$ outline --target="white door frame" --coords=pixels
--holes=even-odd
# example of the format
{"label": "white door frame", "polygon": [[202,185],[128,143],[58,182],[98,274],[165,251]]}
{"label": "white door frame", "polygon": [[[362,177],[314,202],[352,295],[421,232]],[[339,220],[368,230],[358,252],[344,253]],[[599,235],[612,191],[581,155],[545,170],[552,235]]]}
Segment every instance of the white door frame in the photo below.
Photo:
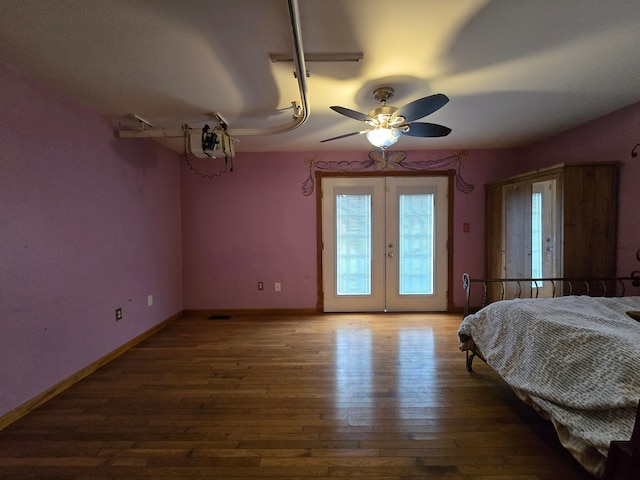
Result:
{"label": "white door frame", "polygon": [[[445,269],[446,273],[446,311],[450,311],[453,305],[452,252],[450,247],[453,243],[453,230],[452,226],[453,210],[453,193],[455,170],[445,171],[413,172],[382,172],[340,173],[316,172],[316,200],[317,222],[317,241],[318,262],[317,266],[318,276],[318,298],[317,311],[325,311],[324,299],[325,295],[322,262],[327,252],[323,252],[322,197],[324,187],[322,180],[326,178],[344,177],[347,185],[349,178],[372,177],[447,177],[447,189],[446,208],[447,212],[444,230],[446,231],[446,250],[444,254],[447,258],[442,261],[438,262],[440,270]],[[426,311],[429,309],[417,307],[417,311]],[[383,311],[369,308],[361,311]],[[438,228],[442,230],[442,222]],[[386,244],[379,248],[386,248]],[[439,311],[444,310],[439,307]]]}

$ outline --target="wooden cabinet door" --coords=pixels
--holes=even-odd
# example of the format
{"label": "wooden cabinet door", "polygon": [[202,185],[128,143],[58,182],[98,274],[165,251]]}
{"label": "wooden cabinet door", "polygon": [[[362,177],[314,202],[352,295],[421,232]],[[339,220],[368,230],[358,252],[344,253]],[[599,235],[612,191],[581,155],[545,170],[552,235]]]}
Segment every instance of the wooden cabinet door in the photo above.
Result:
{"label": "wooden cabinet door", "polygon": [[596,277],[612,277],[616,275],[617,211],[617,167],[613,165],[585,165],[581,166],[566,166],[564,174],[564,259],[563,272],[564,276]]}
{"label": "wooden cabinet door", "polygon": [[[485,275],[488,278],[501,278],[505,276],[504,261],[505,250],[504,245],[503,216],[504,215],[502,186],[486,186],[485,215],[485,230],[486,234],[485,239],[486,244]],[[501,292],[500,285],[492,283],[487,285],[487,299],[490,303],[501,299]]]}
{"label": "wooden cabinet door", "polygon": [[[505,278],[527,278],[531,276],[531,184],[528,180],[507,185],[503,188],[504,218]],[[516,296],[528,296],[530,292],[530,285],[523,284],[517,285],[509,284],[506,289],[506,298],[512,298]]]}

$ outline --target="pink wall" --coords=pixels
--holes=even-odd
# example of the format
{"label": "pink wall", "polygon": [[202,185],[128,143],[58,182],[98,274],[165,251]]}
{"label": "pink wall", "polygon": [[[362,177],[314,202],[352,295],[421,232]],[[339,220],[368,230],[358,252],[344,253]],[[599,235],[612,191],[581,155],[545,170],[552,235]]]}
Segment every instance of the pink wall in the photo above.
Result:
{"label": "pink wall", "polygon": [[638,190],[640,183],[640,146],[636,151],[639,157],[632,157],[631,153],[635,145],[640,143],[640,102],[546,140],[530,147],[526,151],[526,169],[540,168],[562,162],[571,163],[598,161],[612,161],[621,162],[620,175],[618,232],[618,254],[617,259],[618,275],[627,275],[636,270],[640,270],[640,263],[636,258],[636,253],[640,247],[640,210],[637,205],[640,198]]}
{"label": "pink wall", "polygon": [[[197,177],[184,163],[182,170],[182,194],[184,286],[185,309],[315,309],[317,300],[316,233],[316,211],[315,194],[304,197],[301,186],[310,172],[305,159],[318,157],[323,161],[365,161],[369,154],[364,152],[281,153],[239,153],[234,160],[235,170],[212,180]],[[477,277],[484,274],[484,184],[519,172],[519,161],[512,159],[509,151],[476,150],[467,153],[460,173],[467,182],[475,184],[475,188],[470,194],[454,190],[454,303],[460,307],[465,301],[460,279],[465,270]],[[407,162],[431,160],[452,156],[452,151],[407,152]],[[209,160],[192,159],[193,166],[206,174],[218,172],[224,165],[223,159]],[[274,282],[282,283],[282,292],[274,292]],[[258,280],[265,283],[265,291],[257,291]],[[463,232],[463,223],[470,223],[470,233]]]}
{"label": "pink wall", "polygon": [[[196,176],[183,163],[182,174],[183,257],[184,271],[184,309],[243,309],[316,308],[316,241],[315,196],[303,196],[301,186],[308,172],[303,155],[291,153],[263,154],[239,153],[234,160],[234,171],[211,180]],[[194,167],[205,173],[216,173],[225,164],[223,159],[208,160],[192,159]],[[282,283],[282,292],[274,292],[274,282]],[[266,288],[262,291],[256,290],[258,281],[264,282]]]}
{"label": "pink wall", "polygon": [[[50,89],[42,87],[8,65],[0,63],[0,304],[0,416],[15,408],[178,312],[182,310],[182,289],[179,157],[150,140],[118,140],[114,134],[115,128],[103,118]],[[123,307],[124,320],[115,322],[115,307]],[[153,295],[154,305],[147,307],[147,295]]]}

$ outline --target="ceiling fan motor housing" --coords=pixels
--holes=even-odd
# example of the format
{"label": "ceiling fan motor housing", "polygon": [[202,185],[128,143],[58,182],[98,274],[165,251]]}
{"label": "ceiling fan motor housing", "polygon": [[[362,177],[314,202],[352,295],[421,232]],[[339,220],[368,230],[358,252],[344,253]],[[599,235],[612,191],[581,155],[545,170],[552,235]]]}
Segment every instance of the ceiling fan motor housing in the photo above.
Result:
{"label": "ceiling fan motor housing", "polygon": [[379,115],[391,116],[394,112],[398,110],[398,108],[393,106],[389,106],[383,105],[384,106],[380,106],[373,109],[369,112],[369,116],[377,119]]}
{"label": "ceiling fan motor housing", "polygon": [[387,106],[385,102],[394,95],[394,89],[391,87],[385,86],[374,89],[373,97],[382,102],[382,105],[373,109],[369,112],[369,116],[377,120],[374,122],[366,122],[375,127],[380,126],[384,128],[389,128],[394,127],[402,123],[403,119],[400,118],[392,120],[392,115],[399,109],[394,106]]}
{"label": "ceiling fan motor housing", "polygon": [[373,122],[366,122],[370,125],[374,127],[391,128],[395,128],[404,123],[404,118],[400,116],[393,117],[398,108],[394,106],[387,106],[383,105],[374,109],[369,112],[369,116],[376,120]]}

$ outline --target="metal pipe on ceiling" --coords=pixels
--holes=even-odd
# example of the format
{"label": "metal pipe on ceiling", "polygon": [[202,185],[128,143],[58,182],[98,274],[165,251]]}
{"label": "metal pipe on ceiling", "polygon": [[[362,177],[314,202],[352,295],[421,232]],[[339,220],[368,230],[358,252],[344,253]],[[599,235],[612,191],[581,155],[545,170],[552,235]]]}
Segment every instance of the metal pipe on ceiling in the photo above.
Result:
{"label": "metal pipe on ceiling", "polygon": [[309,113],[309,109],[307,96],[306,69],[300,26],[298,0],[287,0],[288,7],[293,47],[293,59],[295,71],[295,76],[298,82],[299,91],[301,100],[298,111],[294,111],[294,113],[292,121],[281,126],[267,128],[251,129],[240,129],[228,131],[231,136],[245,136],[268,135],[279,134],[288,132],[300,126],[308,119]]}
{"label": "metal pipe on ceiling", "polygon": [[[297,80],[301,102],[292,102],[294,113],[291,121],[280,126],[261,128],[231,129],[227,133],[233,137],[271,135],[286,133],[293,130],[306,122],[310,114],[307,95],[306,69],[300,24],[298,0],[287,0],[293,47],[294,74]],[[121,138],[176,138],[184,136],[184,129],[147,129],[145,130],[120,130],[118,133]]]}

